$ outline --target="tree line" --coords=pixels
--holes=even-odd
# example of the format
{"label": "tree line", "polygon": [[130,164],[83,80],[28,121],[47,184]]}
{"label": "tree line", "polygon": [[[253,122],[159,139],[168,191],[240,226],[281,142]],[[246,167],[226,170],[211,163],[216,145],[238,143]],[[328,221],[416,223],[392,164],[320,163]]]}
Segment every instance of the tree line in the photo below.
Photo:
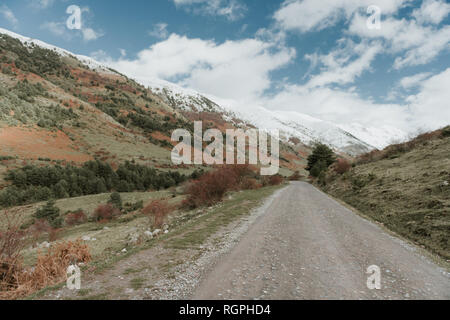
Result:
{"label": "tree line", "polygon": [[19,169],[11,170],[6,174],[6,180],[11,182],[10,186],[0,192],[0,206],[7,207],[54,199],[58,199],[103,193],[115,191],[120,192],[129,192],[165,189],[186,181],[189,177],[176,171],[163,172],[156,169],[127,161],[115,170],[107,163],[98,160],[86,162],[80,168],[72,165],[63,166],[57,165],[40,167],[33,165],[28,165]]}

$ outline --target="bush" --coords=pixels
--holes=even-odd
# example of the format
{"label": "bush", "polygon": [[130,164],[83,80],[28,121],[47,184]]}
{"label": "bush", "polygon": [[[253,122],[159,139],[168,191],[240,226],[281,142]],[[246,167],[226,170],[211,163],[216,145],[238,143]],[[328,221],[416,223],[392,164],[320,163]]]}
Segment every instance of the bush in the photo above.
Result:
{"label": "bush", "polygon": [[149,217],[154,228],[159,229],[163,226],[166,220],[168,215],[172,210],[171,206],[170,206],[166,200],[154,200],[146,206],[142,211],[143,214],[149,216]]}
{"label": "bush", "polygon": [[49,200],[46,205],[37,210],[35,214],[34,215],[35,218],[39,219],[43,219],[47,220],[51,227],[56,228],[60,228],[62,225],[62,219],[60,216],[60,210],[59,208],[55,206],[55,201],[53,200]]}
{"label": "bush", "polygon": [[334,171],[339,174],[343,174],[347,172],[351,169],[352,165],[351,164],[348,160],[340,158],[337,161],[335,164]]}
{"label": "bush", "polygon": [[443,128],[441,133],[442,137],[450,137],[450,126],[446,126],[448,127]]}
{"label": "bush", "polygon": [[105,205],[99,205],[94,212],[93,217],[94,221],[100,222],[104,222],[112,220],[116,216],[120,215],[120,210],[116,208],[111,204],[107,204]]}
{"label": "bush", "polygon": [[283,177],[279,175],[274,175],[269,177],[268,182],[270,186],[273,186],[282,184],[284,181]]}
{"label": "bush", "polygon": [[262,186],[257,180],[253,178],[246,177],[242,180],[241,185],[241,189],[246,190],[253,190],[261,188]]}
{"label": "bush", "polygon": [[121,195],[117,192],[113,192],[115,193],[112,193],[108,202],[108,203],[113,205],[116,208],[121,209],[122,207],[122,202]]}
{"label": "bush", "polygon": [[66,215],[65,222],[66,225],[71,226],[82,224],[87,222],[87,220],[88,220],[86,215],[81,209],[75,212],[71,212]]}
{"label": "bush", "polygon": [[297,171],[289,177],[289,180],[292,181],[300,181],[302,178],[302,176],[301,176],[299,171]]}
{"label": "bush", "polygon": [[186,191],[188,198],[183,203],[184,206],[192,209],[203,206],[211,206],[221,201],[223,198],[226,192],[238,188],[239,182],[238,170],[230,167],[223,167],[215,171],[206,173],[197,180],[189,185]]}

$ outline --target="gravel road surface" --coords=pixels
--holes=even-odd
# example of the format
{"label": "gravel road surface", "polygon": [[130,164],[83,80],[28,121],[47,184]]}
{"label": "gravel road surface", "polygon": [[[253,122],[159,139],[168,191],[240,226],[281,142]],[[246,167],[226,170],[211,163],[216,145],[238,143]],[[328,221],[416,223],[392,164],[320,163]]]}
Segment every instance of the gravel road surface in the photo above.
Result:
{"label": "gravel road surface", "polygon": [[[450,299],[450,274],[435,264],[416,247],[392,235],[379,226],[359,216],[307,183],[293,182],[289,187],[280,192],[263,214],[249,229],[230,252],[222,256],[219,260],[203,278],[191,297],[193,299]],[[369,289],[367,285],[368,276],[367,269],[371,265],[379,266],[381,273],[381,289]]]}

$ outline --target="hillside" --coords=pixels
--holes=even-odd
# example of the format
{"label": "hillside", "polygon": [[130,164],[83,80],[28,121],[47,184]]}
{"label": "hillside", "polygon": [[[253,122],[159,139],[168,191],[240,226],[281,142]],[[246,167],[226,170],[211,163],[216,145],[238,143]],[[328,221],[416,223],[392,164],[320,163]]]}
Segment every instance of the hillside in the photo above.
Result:
{"label": "hillside", "polygon": [[389,146],[385,150],[370,153],[359,157],[352,169],[341,175],[331,169],[323,180],[321,186],[326,192],[356,208],[363,214],[383,224],[393,231],[438,254],[448,260],[450,260],[450,126],[444,129],[422,135],[406,143]]}
{"label": "hillside", "polygon": [[[208,126],[224,130],[228,128],[245,127],[241,120],[225,118],[219,111],[199,110],[192,112],[185,112],[173,106],[161,92],[153,91],[122,75],[105,67],[89,58],[75,55],[37,40],[29,39],[2,29],[0,41],[0,154],[4,160],[0,169],[0,183],[2,175],[9,169],[32,163],[39,165],[73,163],[78,165],[90,160],[96,159],[107,162],[115,167],[126,161],[134,161],[139,164],[165,169],[171,168],[170,153],[174,143],[170,141],[172,131],[178,128],[184,128],[192,131],[194,119],[208,121]],[[281,173],[288,174],[304,168],[304,159],[309,149],[301,144],[286,143],[281,148],[281,166],[287,169]],[[183,166],[175,168],[184,172],[191,172],[192,168]],[[201,98],[210,103],[206,98]]]}

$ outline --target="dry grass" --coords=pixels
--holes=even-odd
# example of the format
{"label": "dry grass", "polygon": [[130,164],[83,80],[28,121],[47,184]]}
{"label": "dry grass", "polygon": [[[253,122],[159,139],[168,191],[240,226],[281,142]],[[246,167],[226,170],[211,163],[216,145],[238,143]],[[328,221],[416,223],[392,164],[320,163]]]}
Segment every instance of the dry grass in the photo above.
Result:
{"label": "dry grass", "polygon": [[146,207],[141,210],[143,214],[149,217],[154,228],[159,229],[163,226],[167,219],[167,217],[172,210],[173,212],[173,207],[165,200],[154,200],[149,203]]}
{"label": "dry grass", "polygon": [[1,288],[0,295],[0,299],[16,299],[30,294],[45,287],[53,285],[62,281],[65,279],[68,266],[73,264],[90,262],[91,258],[88,247],[80,240],[73,242],[69,241],[65,242],[57,243],[50,247],[46,253],[39,253],[35,267],[24,268],[20,260],[15,263],[12,273],[0,283]]}

